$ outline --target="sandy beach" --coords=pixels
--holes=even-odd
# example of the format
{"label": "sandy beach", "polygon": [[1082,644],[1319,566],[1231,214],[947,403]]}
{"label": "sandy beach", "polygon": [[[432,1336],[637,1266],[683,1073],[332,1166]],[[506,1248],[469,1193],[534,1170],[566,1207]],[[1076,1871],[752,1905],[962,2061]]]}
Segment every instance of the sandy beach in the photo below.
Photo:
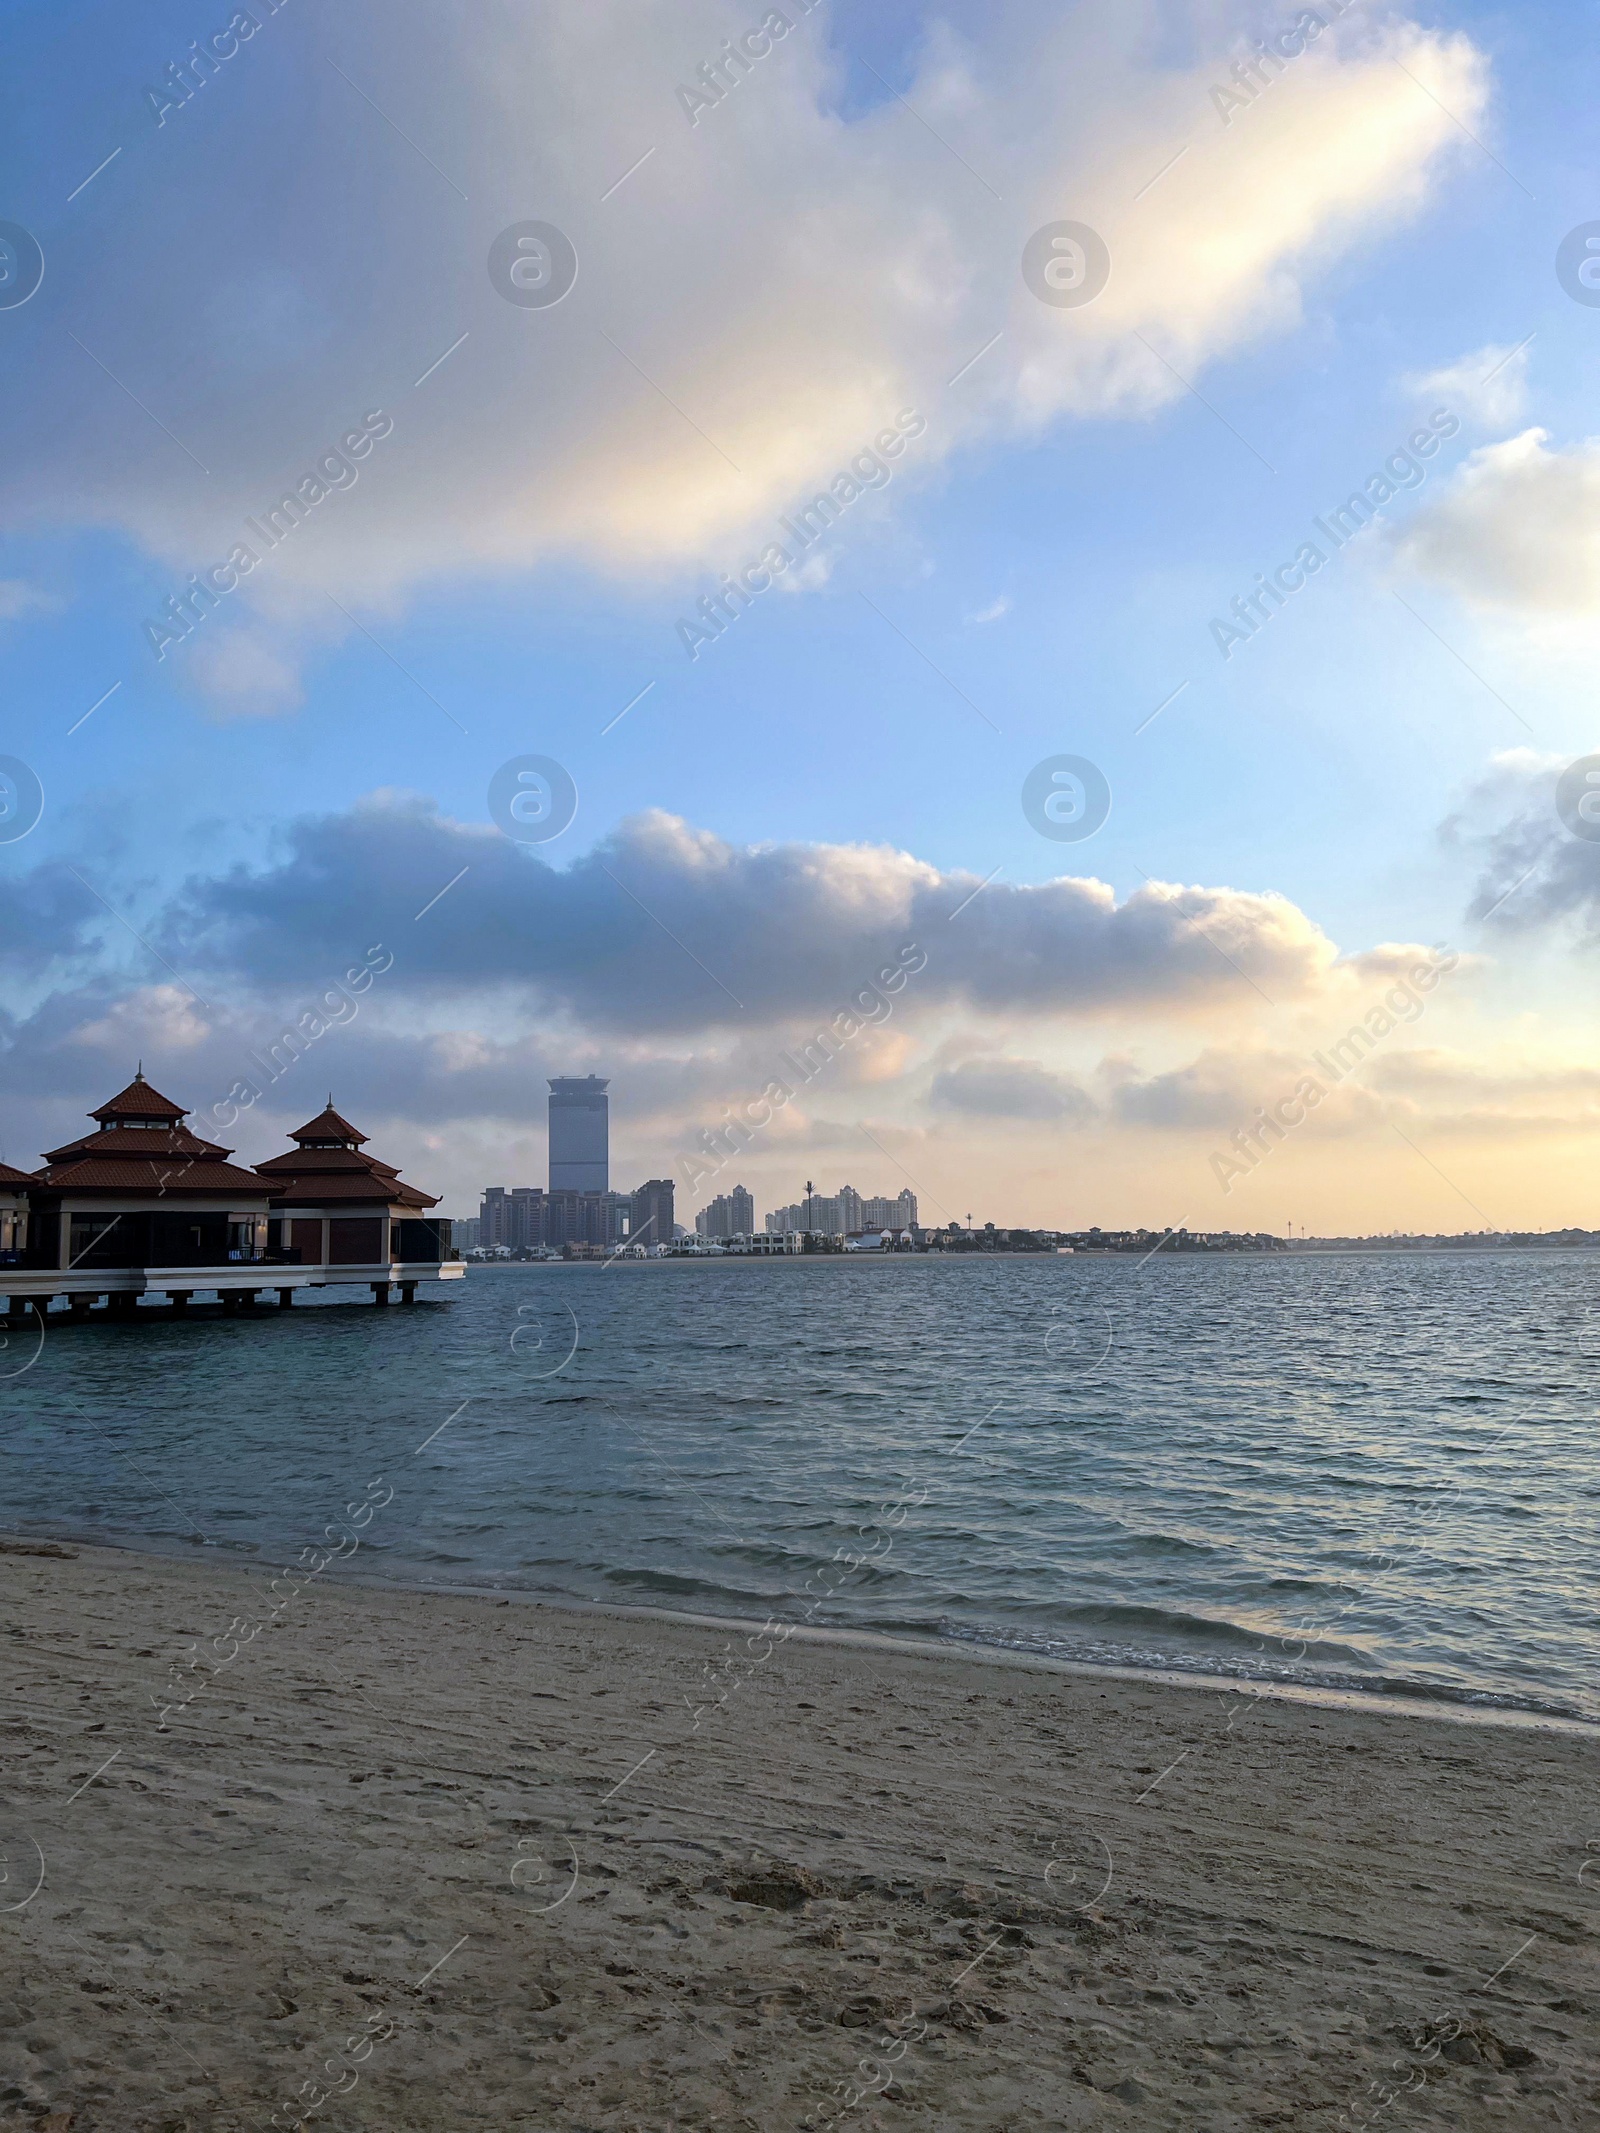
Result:
{"label": "sandy beach", "polygon": [[0,1901],[0,2114],[51,2133],[335,2125],[378,2129],[937,2128],[1580,2128],[1600,2121],[1600,1813],[1593,1737],[1096,1677],[945,1650],[933,1653],[308,1579],[93,1549],[23,1552],[0,1552],[6,1712]]}

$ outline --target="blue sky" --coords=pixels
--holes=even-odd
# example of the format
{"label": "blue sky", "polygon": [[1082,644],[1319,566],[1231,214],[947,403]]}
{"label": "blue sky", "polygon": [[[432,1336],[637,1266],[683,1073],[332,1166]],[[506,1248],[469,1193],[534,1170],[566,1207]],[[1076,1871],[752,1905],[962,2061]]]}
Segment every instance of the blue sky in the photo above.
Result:
{"label": "blue sky", "polygon": [[[1587,109],[1595,27],[1573,7],[1353,9],[1222,125],[1210,87],[1297,9],[1135,7],[1109,32],[1092,10],[819,6],[690,127],[674,91],[760,7],[615,9],[351,7],[334,24],[287,0],[158,126],[147,91],[233,11],[220,4],[12,10],[1,212],[44,247],[44,285],[0,322],[15,437],[0,544],[8,752],[44,780],[45,817],[0,859],[19,935],[5,1152],[24,1162],[121,1075],[130,1041],[183,1100],[210,1101],[241,1031],[270,1029],[362,930],[331,859],[326,904],[347,938],[279,892],[303,820],[385,808],[406,851],[419,806],[488,837],[487,783],[511,755],[555,756],[579,787],[573,827],[522,865],[637,860],[668,901],[696,868],[625,828],[659,809],[736,855],[781,846],[789,890],[720,857],[721,894],[773,894],[764,947],[699,883],[687,947],[651,918],[683,1015],[629,1020],[627,956],[608,1006],[514,924],[587,927],[571,905],[469,911],[454,980],[404,943],[388,997],[239,1129],[257,1156],[334,1085],[463,1211],[482,1182],[542,1176],[542,1075],[611,1071],[622,1169],[681,1169],[683,1151],[907,910],[904,871],[835,858],[840,847],[909,855],[959,902],[980,881],[1029,977],[994,997],[962,959],[747,1152],[756,1194],[780,1205],[797,1166],[897,1190],[879,1146],[928,1190],[1008,1219],[1451,1227],[1584,1219],[1592,1166],[1586,879],[1549,802],[1557,769],[1592,746],[1589,381],[1600,318],[1556,280],[1560,239],[1600,211]],[[1384,945],[1446,941],[1469,957],[1462,979],[1252,1175],[1222,1192],[1214,1157],[1322,1035],[1367,1012]],[[819,544],[800,587],[765,591],[691,662],[677,624],[906,406],[927,426]],[[143,625],[370,409],[393,420],[353,480],[158,663]],[[1460,422],[1415,486],[1225,661],[1209,626],[1447,402]],[[1024,888],[1092,875],[1138,920],[1153,879],[1203,898],[1133,982],[1087,977],[1078,940],[1039,936]],[[1031,229],[1072,212],[1108,222],[1113,278],[1081,312],[1034,304],[1016,264]],[[537,215],[571,231],[578,284],[548,312],[502,304],[483,265],[498,230]],[[1038,837],[1018,799],[1035,762],[1086,755],[1112,784],[1110,821],[1081,847]],[[1534,876],[1485,928],[1468,912],[1522,822]],[[701,971],[793,970],[732,1022]],[[1272,898],[1291,906],[1309,974],[1275,991]],[[262,927],[212,924],[235,868],[260,885]],[[71,865],[89,921],[40,896],[38,870]],[[1188,1075],[1167,1116],[1126,1094]],[[399,885],[370,923],[414,926]],[[1214,986],[1188,970],[1195,928],[1215,964]]]}

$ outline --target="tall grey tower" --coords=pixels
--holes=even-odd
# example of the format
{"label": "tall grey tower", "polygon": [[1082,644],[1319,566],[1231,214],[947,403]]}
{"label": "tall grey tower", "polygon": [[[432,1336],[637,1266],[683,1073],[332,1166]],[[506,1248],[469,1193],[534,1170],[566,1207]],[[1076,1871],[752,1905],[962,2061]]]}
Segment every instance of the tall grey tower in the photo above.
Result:
{"label": "tall grey tower", "polygon": [[600,1193],[609,1191],[608,1080],[593,1076],[550,1078],[548,1122],[549,1190]]}

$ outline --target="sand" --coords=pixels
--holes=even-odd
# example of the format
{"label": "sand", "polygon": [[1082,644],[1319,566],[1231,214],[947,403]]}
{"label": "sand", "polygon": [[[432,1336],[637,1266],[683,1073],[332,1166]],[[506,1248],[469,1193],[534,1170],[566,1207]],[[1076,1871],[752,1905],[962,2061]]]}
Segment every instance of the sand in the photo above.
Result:
{"label": "sand", "polygon": [[0,1556],[6,1730],[0,1832],[0,2118],[47,2131],[315,2126],[380,2129],[949,2128],[1578,2128],[1600,2124],[1600,1821],[1594,1738],[1097,1677],[948,1651],[764,1637],[633,1615],[362,1587],[325,1575],[271,1592],[264,1572],[90,1550]]}

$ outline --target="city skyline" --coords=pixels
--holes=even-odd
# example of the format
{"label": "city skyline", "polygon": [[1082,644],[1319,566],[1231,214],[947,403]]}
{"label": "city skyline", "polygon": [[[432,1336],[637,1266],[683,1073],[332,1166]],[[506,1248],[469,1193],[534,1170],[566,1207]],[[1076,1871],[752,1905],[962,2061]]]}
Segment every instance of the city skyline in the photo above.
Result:
{"label": "city skyline", "polygon": [[[13,68],[35,88],[7,154],[19,277],[0,281],[0,349],[23,424],[1,472],[0,629],[11,685],[0,783],[8,1162],[58,1143],[124,1054],[239,1114],[241,1153],[263,1157],[331,1081],[401,1159],[466,1206],[488,1176],[540,1177],[546,1078],[625,1075],[610,1174],[714,1196],[736,1174],[767,1211],[821,1168],[915,1191],[926,1219],[1306,1226],[1323,1233],[1585,1224],[1600,1192],[1600,1092],[1589,959],[1600,859],[1585,803],[1595,641],[1592,185],[1579,157],[1597,25],[1569,0],[1330,9],[1262,57],[1263,24],[1197,4],[1055,9],[1036,0],[817,6],[711,109],[677,92],[747,22],[729,0],[658,11],[489,9],[466,52],[451,9],[350,0],[327,49],[310,15],[282,6],[202,85],[149,99],[203,23],[89,1],[11,23]],[[557,237],[542,295],[506,265],[531,217]],[[258,187],[291,136],[300,182]]]}

